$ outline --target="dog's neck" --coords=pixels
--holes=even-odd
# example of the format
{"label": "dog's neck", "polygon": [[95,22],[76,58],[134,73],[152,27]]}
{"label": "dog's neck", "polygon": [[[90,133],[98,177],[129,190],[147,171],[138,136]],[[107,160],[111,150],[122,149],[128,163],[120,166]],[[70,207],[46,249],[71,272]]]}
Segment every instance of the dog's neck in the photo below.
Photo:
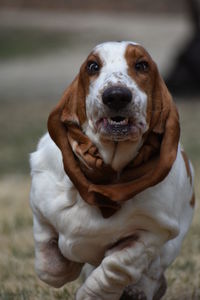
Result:
{"label": "dog's neck", "polygon": [[127,165],[137,156],[138,152],[141,147],[143,142],[142,139],[139,141],[137,143],[129,140],[124,141],[116,142],[106,139],[102,139],[100,135],[97,132],[96,134],[91,130],[89,126],[88,126],[84,128],[85,133],[98,149],[99,152],[105,164],[109,165],[113,168],[112,169],[119,173],[120,173],[123,168]]}

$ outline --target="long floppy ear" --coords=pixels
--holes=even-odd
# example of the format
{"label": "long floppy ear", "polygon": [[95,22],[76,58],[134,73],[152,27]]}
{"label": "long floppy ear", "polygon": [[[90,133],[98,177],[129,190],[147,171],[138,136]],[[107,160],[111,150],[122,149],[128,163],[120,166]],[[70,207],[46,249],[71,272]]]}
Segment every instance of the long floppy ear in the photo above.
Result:
{"label": "long floppy ear", "polygon": [[[152,117],[151,121],[150,128],[153,132],[160,134],[163,134],[165,130],[165,126],[167,118],[171,116],[168,115],[175,110],[177,112],[171,96],[167,88],[156,67],[156,71],[154,87],[152,95]],[[180,130],[179,129],[179,118],[176,118],[176,123],[174,129]]]}
{"label": "long floppy ear", "polygon": [[58,104],[49,116],[48,121],[48,130],[50,135],[52,139],[60,149],[62,153],[63,160],[65,172],[68,174],[74,185],[79,187],[79,192],[83,197],[87,195],[88,187],[88,183],[84,175],[83,175],[77,162],[75,159],[68,137],[68,129],[66,125],[67,123],[77,127],[80,125],[80,121],[77,110],[78,100],[76,99],[77,95],[78,82],[78,78],[77,76],[65,92],[63,96]]}
{"label": "long floppy ear", "polygon": [[174,104],[165,84],[156,69],[157,73],[152,97],[152,115],[149,133],[148,132],[149,138],[157,136],[157,140],[160,140],[160,144],[156,156],[142,165],[137,170],[138,174],[140,174],[139,178],[125,183],[121,183],[110,186],[103,185],[99,186],[91,185],[89,191],[92,192],[100,193],[114,201],[122,202],[134,196],[140,192],[162,181],[168,174],[176,158],[180,134],[179,119],[178,113],[175,104]]}
{"label": "long floppy ear", "polygon": [[[71,123],[77,124],[79,127],[79,121],[77,107],[78,104],[76,100],[77,96],[77,88],[78,82],[78,78],[77,76],[64,93],[64,94],[61,99],[57,106],[52,113],[55,114],[53,113],[59,112],[60,117],[60,121],[64,123],[66,122]],[[51,114],[49,117],[49,122],[51,122]]]}

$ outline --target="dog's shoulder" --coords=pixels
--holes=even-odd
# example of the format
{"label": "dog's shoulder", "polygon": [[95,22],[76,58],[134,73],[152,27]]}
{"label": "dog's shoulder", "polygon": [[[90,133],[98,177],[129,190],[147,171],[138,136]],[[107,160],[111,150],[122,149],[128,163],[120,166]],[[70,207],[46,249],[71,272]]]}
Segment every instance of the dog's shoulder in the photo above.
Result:
{"label": "dog's shoulder", "polygon": [[[31,153],[30,158],[30,162],[32,182],[31,186],[30,199],[30,203],[33,210],[38,213],[40,211],[41,214],[46,216],[54,211],[58,211],[55,208],[59,209],[61,206],[65,207],[70,206],[76,202],[76,198],[77,194],[72,182],[66,174],[64,170],[61,152],[51,138],[47,132],[40,140],[38,144],[37,148],[35,152]],[[49,221],[50,219],[53,217],[49,217]]]}

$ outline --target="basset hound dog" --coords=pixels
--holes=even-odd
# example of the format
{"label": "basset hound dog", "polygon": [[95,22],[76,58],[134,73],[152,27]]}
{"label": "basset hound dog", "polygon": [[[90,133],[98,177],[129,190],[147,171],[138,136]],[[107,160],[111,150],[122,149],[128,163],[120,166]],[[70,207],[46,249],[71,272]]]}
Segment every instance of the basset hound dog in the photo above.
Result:
{"label": "basset hound dog", "polygon": [[32,153],[30,158],[32,181],[30,200],[34,220],[35,262],[36,271],[40,279],[52,286],[59,287],[77,278],[86,265],[91,265],[91,271],[87,272],[87,277],[76,293],[75,300],[161,299],[166,289],[166,284],[164,274],[166,269],[174,260],[178,254],[184,237],[188,230],[192,219],[195,203],[193,183],[193,168],[179,142],[180,130],[177,109],[167,88],[159,73],[156,64],[148,53],[141,45],[131,42],[106,42],[95,47],[82,65],[79,73],[67,89],[62,98],[50,115],[48,121],[48,132],[41,138],[36,152]]}

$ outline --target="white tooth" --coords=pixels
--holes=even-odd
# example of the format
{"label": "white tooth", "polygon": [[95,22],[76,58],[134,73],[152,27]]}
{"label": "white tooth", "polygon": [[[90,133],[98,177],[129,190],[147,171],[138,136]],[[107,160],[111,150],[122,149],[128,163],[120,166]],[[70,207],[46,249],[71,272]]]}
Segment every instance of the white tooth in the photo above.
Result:
{"label": "white tooth", "polygon": [[107,122],[111,125],[127,125],[128,124],[128,120],[130,119],[127,118],[119,122],[113,120],[109,118],[108,117]]}

